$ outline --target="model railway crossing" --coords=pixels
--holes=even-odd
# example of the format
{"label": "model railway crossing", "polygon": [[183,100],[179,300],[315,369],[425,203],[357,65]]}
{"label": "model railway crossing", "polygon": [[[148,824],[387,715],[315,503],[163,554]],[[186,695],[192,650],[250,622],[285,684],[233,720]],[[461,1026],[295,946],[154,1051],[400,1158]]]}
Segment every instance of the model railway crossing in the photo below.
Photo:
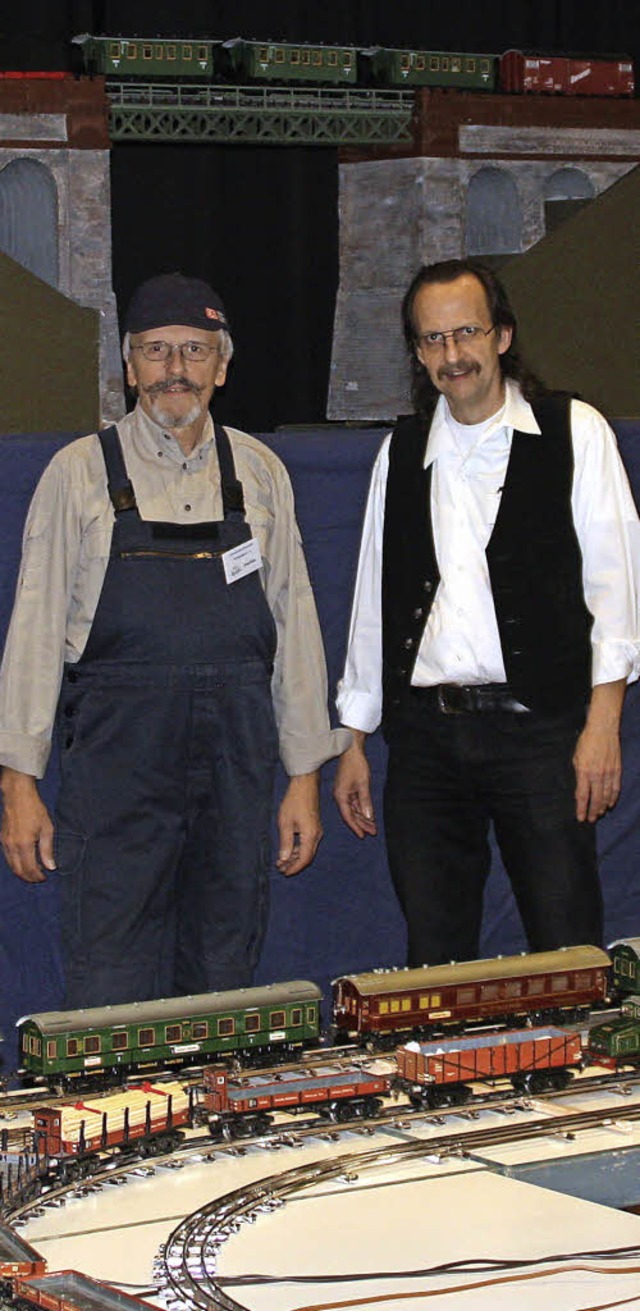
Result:
{"label": "model railway crossing", "polygon": [[108,79],[105,87],[110,104],[110,134],[112,141],[205,142],[236,144],[309,145],[337,146],[412,143],[411,125],[415,99],[414,91],[319,87],[229,86],[204,83],[124,82]]}

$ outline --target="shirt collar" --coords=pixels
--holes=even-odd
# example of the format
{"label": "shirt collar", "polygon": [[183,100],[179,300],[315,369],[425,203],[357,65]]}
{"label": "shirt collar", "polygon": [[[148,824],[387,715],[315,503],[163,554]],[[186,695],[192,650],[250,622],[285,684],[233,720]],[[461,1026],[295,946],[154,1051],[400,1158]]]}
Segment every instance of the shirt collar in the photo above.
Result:
{"label": "shirt collar", "polygon": [[[540,429],[530,405],[524,398],[517,384],[512,379],[505,379],[506,395],[501,427],[511,432],[515,430],[532,435],[540,435]],[[453,433],[448,422],[450,411],[445,397],[441,395],[436,406],[430,428],[424,460],[425,469],[439,457],[457,450]]]}
{"label": "shirt collar", "polygon": [[185,456],[175,438],[166,430],[149,417],[138,401],[134,413],[136,430],[144,447],[155,454],[160,449],[167,451],[182,463],[186,458],[190,459],[201,452],[213,441],[214,433],[213,421],[210,412],[207,416],[200,441],[188,457]]}

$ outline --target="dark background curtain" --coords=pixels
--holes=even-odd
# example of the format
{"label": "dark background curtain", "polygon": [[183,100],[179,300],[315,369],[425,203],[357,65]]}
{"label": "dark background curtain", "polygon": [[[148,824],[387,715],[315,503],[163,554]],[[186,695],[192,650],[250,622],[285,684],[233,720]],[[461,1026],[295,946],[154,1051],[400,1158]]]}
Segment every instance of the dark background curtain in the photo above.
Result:
{"label": "dark background curtain", "polygon": [[[226,390],[217,403],[219,419],[255,431],[269,431],[284,423],[316,423],[324,419],[338,263],[338,151],[325,148],[118,144],[112,150],[113,288],[121,310],[138,281],[155,273],[177,269],[209,279],[224,298],[233,327],[237,354]],[[433,49],[501,52],[511,47],[553,52],[627,53],[640,68],[640,6],[633,0],[615,0],[589,7],[583,0],[474,1],[448,6],[411,0],[274,0],[268,5],[252,0],[185,0],[153,4],[139,0],[30,0],[26,6],[2,6],[0,59],[4,68],[45,69],[69,67],[71,37],[82,32],[110,35],[232,37],[353,44],[412,45]]]}

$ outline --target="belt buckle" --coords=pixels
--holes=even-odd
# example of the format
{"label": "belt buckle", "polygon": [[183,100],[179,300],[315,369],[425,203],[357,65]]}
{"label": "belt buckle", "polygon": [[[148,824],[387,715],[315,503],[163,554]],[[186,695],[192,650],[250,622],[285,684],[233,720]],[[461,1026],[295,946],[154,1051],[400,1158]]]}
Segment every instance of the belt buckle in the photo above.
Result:
{"label": "belt buckle", "polygon": [[455,685],[448,685],[442,684],[438,686],[438,705],[439,709],[443,714],[450,715],[458,715],[463,713],[463,708],[460,704],[456,705],[449,700],[449,694],[456,691]]}

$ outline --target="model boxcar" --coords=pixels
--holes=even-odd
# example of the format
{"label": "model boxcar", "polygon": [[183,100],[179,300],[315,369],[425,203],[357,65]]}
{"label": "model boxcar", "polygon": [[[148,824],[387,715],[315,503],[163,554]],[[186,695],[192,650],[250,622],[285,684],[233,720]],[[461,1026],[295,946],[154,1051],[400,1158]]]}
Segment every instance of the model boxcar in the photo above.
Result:
{"label": "model boxcar", "polygon": [[173,1082],[155,1086],[146,1084],[92,1100],[37,1107],[34,1111],[34,1135],[39,1155],[50,1159],[56,1157],[81,1157],[111,1148],[125,1148],[142,1140],[155,1141],[155,1146],[160,1150],[165,1141],[170,1145],[177,1129],[191,1121],[191,1097],[179,1083]]}
{"label": "model boxcar", "polygon": [[592,946],[575,946],[553,951],[428,967],[377,971],[340,977],[333,984],[333,1018],[339,1034],[383,1040],[399,1032],[415,1030],[433,1034],[455,1024],[521,1017],[544,1018],[564,1012],[572,1013],[606,999],[608,990],[609,957],[602,949]]}
{"label": "model boxcar", "polygon": [[256,1053],[292,1052],[317,1040],[319,1034],[321,992],[315,984],[304,980],[267,986],[74,1011],[33,1014],[18,1021],[22,1075],[51,1084],[113,1072],[124,1075],[151,1067],[189,1064],[217,1054],[240,1054],[249,1059]]}
{"label": "model boxcar", "polygon": [[632,96],[634,92],[634,73],[632,60],[627,57],[619,58],[526,54],[518,50],[509,50],[500,57],[500,84],[503,91],[513,93],[535,93],[583,96]]}
{"label": "model boxcar", "polygon": [[146,1308],[150,1311],[157,1311],[157,1306],[83,1274],[72,1270],[66,1270],[42,1275],[36,1278],[16,1279],[13,1290],[16,1298],[20,1299],[28,1306],[42,1307],[49,1311],[135,1311],[140,1308]]}
{"label": "model boxcar", "polygon": [[208,1066],[204,1072],[202,1102],[212,1133],[228,1131],[231,1137],[266,1131],[272,1123],[271,1110],[317,1110],[329,1119],[341,1121],[361,1116],[373,1117],[380,1108],[380,1096],[389,1093],[392,1076],[373,1072],[353,1062],[345,1064],[327,1062],[307,1068],[302,1065],[272,1073],[232,1074],[223,1066]]}
{"label": "model boxcar", "polygon": [[427,1043],[409,1043],[397,1049],[396,1058],[399,1085],[406,1091],[412,1104],[418,1107],[439,1105],[466,1101],[471,1095],[470,1082],[508,1078],[517,1091],[537,1092],[547,1088],[563,1088],[569,1083],[572,1068],[580,1068],[582,1061],[582,1044],[580,1034],[549,1027],[541,1029],[529,1029],[478,1034]]}

